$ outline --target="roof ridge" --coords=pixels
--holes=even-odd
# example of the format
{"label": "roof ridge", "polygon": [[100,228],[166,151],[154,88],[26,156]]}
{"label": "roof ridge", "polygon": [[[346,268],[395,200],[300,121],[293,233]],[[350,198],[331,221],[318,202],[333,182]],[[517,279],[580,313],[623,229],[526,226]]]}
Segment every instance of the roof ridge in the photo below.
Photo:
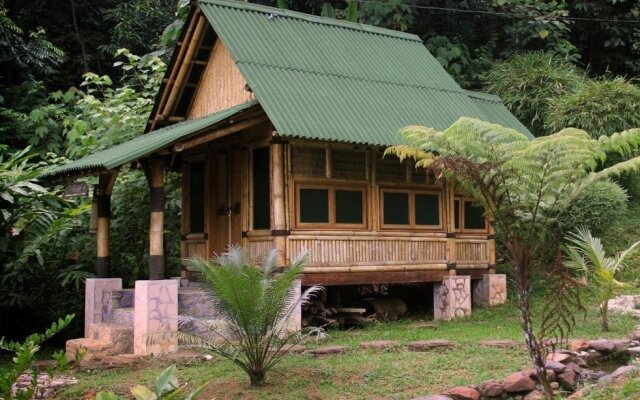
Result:
{"label": "roof ridge", "polygon": [[498,103],[504,103],[502,99],[498,96],[494,94],[484,92],[468,90],[463,89],[463,90],[468,96],[473,97],[479,100]]}
{"label": "roof ridge", "polygon": [[456,93],[466,95],[466,90],[462,89],[456,90],[431,86],[418,84],[395,82],[378,79],[371,79],[338,73],[306,70],[301,68],[283,66],[250,61],[237,61],[236,64],[247,64],[267,67],[268,68],[280,69],[290,71],[327,76],[351,79],[357,81],[377,83],[385,84],[394,86],[409,87],[427,89],[450,93]]}
{"label": "roof ridge", "polygon": [[252,3],[236,1],[220,0],[198,0],[198,3],[202,3],[247,10],[258,12],[271,14],[284,17],[298,19],[318,24],[335,26],[356,31],[388,36],[400,39],[415,41],[422,43],[422,40],[415,34],[377,27],[372,25],[351,22],[313,15],[285,9],[281,9]]}

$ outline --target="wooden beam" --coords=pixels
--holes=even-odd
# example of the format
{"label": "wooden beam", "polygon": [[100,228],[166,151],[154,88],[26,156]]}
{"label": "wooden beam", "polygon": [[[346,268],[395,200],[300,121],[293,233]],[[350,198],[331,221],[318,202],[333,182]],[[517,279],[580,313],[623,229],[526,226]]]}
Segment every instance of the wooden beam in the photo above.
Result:
{"label": "wooden beam", "polygon": [[205,27],[208,23],[203,16],[199,16],[199,18],[193,34],[190,41],[184,58],[178,69],[178,73],[173,84],[165,105],[160,114],[170,115],[172,114],[172,110],[175,103],[181,90],[182,83],[187,75],[187,73],[190,69],[190,64],[196,52],[200,39]]}
{"label": "wooden beam", "polygon": [[321,274],[317,273],[311,274],[302,274],[302,286],[309,286],[317,284],[321,284],[326,286],[339,285],[370,284],[399,283],[442,282],[443,278],[448,275],[448,271],[403,271],[397,272],[354,272]]}
{"label": "wooden beam", "polygon": [[[285,194],[284,169],[284,145],[280,142],[271,143],[271,187],[273,214],[272,231],[276,231],[283,232],[287,230],[286,221]],[[274,242],[274,246],[277,252],[277,266],[285,266],[286,262],[286,236],[282,235],[278,235],[273,238]]]}
{"label": "wooden beam", "polygon": [[151,207],[149,235],[149,280],[159,280],[165,278],[164,236],[164,187],[163,164],[161,159],[155,158],[150,160],[149,165],[149,173],[148,178],[150,189],[150,203]]}
{"label": "wooden beam", "polygon": [[110,218],[110,200],[112,192],[118,173],[117,171],[112,171],[107,174],[102,174],[99,176],[98,189],[96,194],[97,198],[98,212],[96,238],[96,270],[98,278],[108,278],[110,275]]}
{"label": "wooden beam", "polygon": [[266,116],[261,116],[256,118],[252,118],[232,125],[227,127],[218,129],[205,134],[201,135],[189,140],[177,143],[172,146],[172,150],[175,152],[181,152],[189,149],[220,138],[256,125],[265,121],[266,121]]}

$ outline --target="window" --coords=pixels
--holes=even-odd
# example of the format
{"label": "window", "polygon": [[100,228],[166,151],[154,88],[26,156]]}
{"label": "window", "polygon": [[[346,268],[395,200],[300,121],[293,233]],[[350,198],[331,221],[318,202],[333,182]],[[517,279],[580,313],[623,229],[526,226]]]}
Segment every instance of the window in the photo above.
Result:
{"label": "window", "polygon": [[292,146],[291,150],[292,170],[294,177],[326,177],[326,148],[313,146]]}
{"label": "window", "polygon": [[381,189],[382,209],[382,224],[384,228],[393,228],[436,229],[442,229],[441,214],[441,199],[439,193],[435,193],[412,190],[401,190]]}
{"label": "window", "polygon": [[262,147],[253,150],[252,155],[252,183],[253,213],[252,218],[254,230],[269,229],[271,225],[270,220],[271,201],[270,186],[270,151],[269,147]]}
{"label": "window", "polygon": [[365,226],[365,187],[343,187],[328,185],[323,186],[313,185],[298,185],[297,196],[298,201],[297,208],[297,226],[302,227],[309,227],[314,226],[326,228],[360,228]]}
{"label": "window", "polygon": [[197,161],[199,162],[194,162],[189,165],[189,233],[203,233],[205,228],[204,226],[205,220],[205,174],[204,161]]}
{"label": "window", "polygon": [[455,199],[454,204],[454,210],[455,230],[464,232],[475,231],[486,231],[488,228],[483,208],[469,199]]}

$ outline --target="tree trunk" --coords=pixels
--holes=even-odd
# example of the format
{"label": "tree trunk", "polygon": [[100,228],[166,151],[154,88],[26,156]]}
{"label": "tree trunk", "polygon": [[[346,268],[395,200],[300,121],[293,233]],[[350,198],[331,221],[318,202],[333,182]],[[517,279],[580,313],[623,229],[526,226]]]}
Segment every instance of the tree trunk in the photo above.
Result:
{"label": "tree trunk", "polygon": [[538,380],[544,389],[545,398],[548,400],[554,399],[554,393],[549,381],[546,373],[545,362],[542,345],[537,340],[534,333],[532,320],[530,299],[532,279],[530,259],[531,261],[531,255],[526,245],[517,241],[506,244],[510,252],[516,267],[515,279],[517,295],[517,303],[520,315],[520,322],[529,354],[535,368]]}
{"label": "tree trunk", "polygon": [[265,375],[265,371],[261,370],[250,370],[252,371],[247,371],[248,374],[250,379],[250,383],[252,386],[256,386],[260,385],[264,383]]}
{"label": "tree trunk", "polygon": [[608,315],[608,300],[604,300],[600,305],[600,309],[602,329],[603,332],[608,332],[609,330]]}

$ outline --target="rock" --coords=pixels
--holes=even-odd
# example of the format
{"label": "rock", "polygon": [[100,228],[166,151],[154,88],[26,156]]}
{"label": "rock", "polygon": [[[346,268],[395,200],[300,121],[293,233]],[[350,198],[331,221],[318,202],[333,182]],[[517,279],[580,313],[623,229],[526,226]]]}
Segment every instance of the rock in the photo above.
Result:
{"label": "rock", "polygon": [[551,360],[547,360],[545,363],[545,368],[549,370],[551,370],[557,373],[564,371],[566,367],[563,363],[557,361]]}
{"label": "rock", "polygon": [[586,368],[588,365],[586,361],[581,357],[576,357],[572,359],[572,362],[576,364],[578,366],[582,368]]}
{"label": "rock", "polygon": [[524,400],[543,400],[544,398],[544,396],[542,392],[538,390],[535,390],[531,392],[524,397]]}
{"label": "rock", "polygon": [[570,370],[576,373],[576,374],[580,374],[582,369],[582,368],[578,366],[575,362],[570,362],[566,364],[566,370]]}
{"label": "rock", "polygon": [[572,394],[568,397],[568,400],[573,400],[578,399],[584,397],[588,392],[589,390],[590,389],[585,387],[578,390]]}
{"label": "rock", "polygon": [[547,355],[546,359],[549,360],[558,362],[562,363],[567,362],[571,359],[571,355],[568,354],[555,352],[556,353],[551,353]]}
{"label": "rock", "polygon": [[530,370],[513,373],[504,380],[502,387],[503,386],[504,391],[511,393],[525,392],[531,391],[535,389],[536,385],[534,381],[531,377]]}
{"label": "rock", "polygon": [[207,354],[203,356],[203,360],[205,361],[209,361],[213,360],[214,357],[211,355]]}
{"label": "rock", "polygon": [[442,395],[432,395],[430,396],[424,396],[411,399],[413,400],[455,400],[450,397]]}
{"label": "rock", "polygon": [[575,388],[576,384],[576,373],[572,370],[568,369],[558,375],[558,382],[562,388],[566,390],[571,391]]}
{"label": "rock", "polygon": [[306,347],[301,345],[287,345],[282,347],[279,351],[279,352],[283,353],[292,354],[296,354],[303,353],[306,349]]}
{"label": "rock", "polygon": [[611,375],[605,375],[601,377],[596,382],[599,387],[603,387],[606,386],[613,381],[613,379]]}
{"label": "rock", "polygon": [[96,369],[101,370],[121,368],[126,366],[129,367],[145,360],[147,356],[130,354],[120,354],[122,355],[104,357],[100,359],[82,359],[79,365],[80,369],[87,370],[94,370]]}
{"label": "rock", "polygon": [[616,344],[614,341],[606,339],[596,339],[598,340],[593,340],[589,341],[589,346],[593,349],[604,354],[613,352],[616,348]]}
{"label": "rock", "polygon": [[377,341],[369,341],[360,343],[360,349],[372,349],[383,350],[388,348],[400,346],[400,342],[391,340],[381,340]]}
{"label": "rock", "polygon": [[611,378],[614,380],[618,380],[621,378],[626,377],[627,374],[638,371],[638,367],[634,365],[630,365],[628,366],[624,366],[620,367],[617,369],[612,373],[611,374]]}
{"label": "rock", "polygon": [[559,388],[560,386],[558,382],[550,382],[550,387],[554,390],[560,389]]}
{"label": "rock", "polygon": [[427,329],[435,330],[439,329],[437,323],[433,322],[426,322],[422,321],[424,322],[415,322],[409,325],[409,328],[418,329]]}
{"label": "rock", "polygon": [[484,397],[493,398],[501,396],[504,391],[503,386],[500,382],[490,381],[481,385],[480,389],[481,393]]}
{"label": "rock", "polygon": [[637,325],[634,329],[629,336],[630,339],[636,341],[640,341],[640,325]]}
{"label": "rock", "polygon": [[570,350],[578,352],[583,351],[585,351],[589,349],[589,342],[585,340],[574,340],[570,341],[569,346]]}
{"label": "rock", "polygon": [[586,360],[587,364],[591,364],[598,363],[598,362],[603,356],[603,354],[599,352],[594,350],[590,350],[586,356]]}
{"label": "rock", "polygon": [[451,388],[443,392],[442,394],[451,398],[455,400],[480,400],[480,392],[474,388],[466,387],[460,386],[462,387],[457,387]]}
{"label": "rock", "polygon": [[506,348],[517,347],[519,344],[519,342],[513,340],[505,339],[499,339],[497,340],[484,340],[477,342],[482,346],[500,348]]}
{"label": "rock", "polygon": [[620,295],[610,300],[609,299],[608,304],[609,310],[613,313],[629,314],[635,316],[640,316],[640,311],[636,308],[640,300],[640,296],[626,295]]}
{"label": "rock", "polygon": [[640,346],[636,346],[638,347],[631,347],[627,349],[628,353],[633,357],[637,357],[640,356]]}
{"label": "rock", "polygon": [[320,347],[316,349],[310,350],[309,349],[308,353],[315,357],[330,355],[342,354],[346,353],[347,349],[347,347],[343,346],[323,346],[325,347]]}
{"label": "rock", "polygon": [[426,340],[410,342],[406,347],[411,351],[418,352],[422,352],[439,349],[445,349],[449,348],[454,347],[453,343],[447,340],[433,339],[435,340]]}

